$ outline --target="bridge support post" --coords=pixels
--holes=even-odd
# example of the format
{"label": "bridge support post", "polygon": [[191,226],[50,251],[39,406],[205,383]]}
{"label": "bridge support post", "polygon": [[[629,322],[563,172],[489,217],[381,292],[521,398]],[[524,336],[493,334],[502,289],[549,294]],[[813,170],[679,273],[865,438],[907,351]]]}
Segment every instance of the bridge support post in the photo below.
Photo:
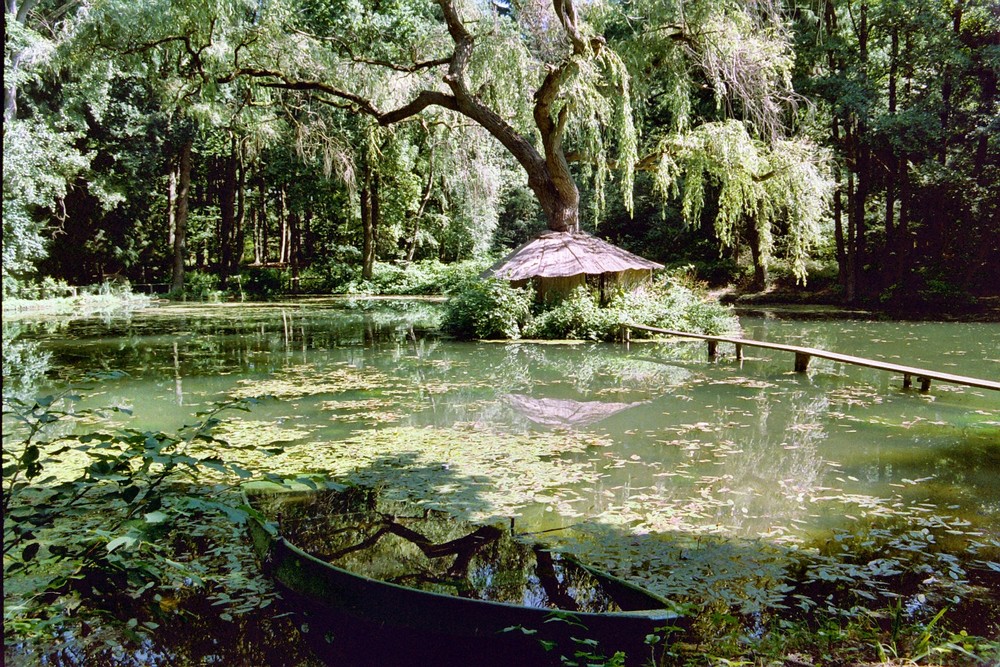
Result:
{"label": "bridge support post", "polygon": [[912,385],[912,376],[907,373],[903,373],[903,389],[909,389]]}
{"label": "bridge support post", "polygon": [[927,377],[918,377],[920,384],[920,392],[924,393],[928,392],[931,384],[931,379]]}
{"label": "bridge support post", "polygon": [[743,352],[743,345],[738,343],[735,346],[735,355],[737,360],[743,360],[744,357]]}
{"label": "bridge support post", "polygon": [[717,341],[710,340],[707,341],[708,351],[708,359],[712,360],[716,359],[717,355]]}
{"label": "bridge support post", "polygon": [[797,372],[806,372],[811,356],[808,354],[801,352],[795,352],[795,363],[794,370]]}

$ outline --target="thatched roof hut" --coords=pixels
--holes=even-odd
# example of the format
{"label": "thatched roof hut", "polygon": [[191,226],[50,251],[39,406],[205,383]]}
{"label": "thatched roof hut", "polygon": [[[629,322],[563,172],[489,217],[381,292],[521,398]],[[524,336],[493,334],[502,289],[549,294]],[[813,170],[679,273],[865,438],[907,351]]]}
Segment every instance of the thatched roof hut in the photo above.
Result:
{"label": "thatched roof hut", "polygon": [[649,279],[653,270],[664,268],[661,264],[643,258],[591,235],[583,233],[547,231],[517,249],[485,272],[485,276],[508,280],[517,287],[533,280],[539,297],[553,293],[566,294],[578,285],[588,284],[599,291],[603,300],[611,287],[634,285]]}

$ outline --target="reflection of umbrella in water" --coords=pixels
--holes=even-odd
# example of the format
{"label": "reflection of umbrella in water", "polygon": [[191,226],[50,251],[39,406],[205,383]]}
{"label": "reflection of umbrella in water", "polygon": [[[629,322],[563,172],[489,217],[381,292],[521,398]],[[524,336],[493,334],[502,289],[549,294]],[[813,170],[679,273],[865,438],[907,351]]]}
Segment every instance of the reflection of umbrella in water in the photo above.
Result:
{"label": "reflection of umbrella in water", "polygon": [[586,426],[600,421],[618,412],[646,403],[646,400],[628,403],[593,401],[580,401],[568,399],[535,398],[521,394],[508,394],[503,398],[531,421],[548,426]]}

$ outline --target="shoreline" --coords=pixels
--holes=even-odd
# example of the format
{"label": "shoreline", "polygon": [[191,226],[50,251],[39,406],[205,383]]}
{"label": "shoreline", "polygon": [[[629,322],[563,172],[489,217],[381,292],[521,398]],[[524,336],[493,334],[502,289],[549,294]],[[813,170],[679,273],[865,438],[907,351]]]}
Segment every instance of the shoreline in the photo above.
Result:
{"label": "shoreline", "polygon": [[[827,288],[813,290],[778,286],[758,291],[745,290],[730,285],[708,289],[708,295],[721,303],[732,307],[740,314],[758,314],[768,317],[780,316],[792,319],[828,319],[857,318],[907,321],[1000,322],[1000,296],[974,298],[973,303],[931,304],[873,307],[869,304],[852,305],[844,303],[838,292]],[[215,306],[225,308],[255,305],[281,306],[291,302],[300,304],[339,303],[354,301],[421,301],[431,303],[447,301],[447,295],[336,294],[324,295],[283,295],[274,301],[213,301],[175,300],[139,294],[117,295],[97,294],[34,300],[18,299],[4,299],[2,314],[4,321],[58,316],[79,317],[107,316],[181,305]]]}
{"label": "shoreline", "polygon": [[858,317],[904,321],[993,322],[1000,322],[1000,296],[970,297],[970,302],[935,303],[877,304],[868,303],[854,304],[845,303],[838,289],[823,288],[815,290],[774,286],[758,291],[745,290],[731,285],[709,290],[710,296],[740,312],[753,311],[772,312],[779,311],[783,315],[798,319],[821,319],[833,317]]}

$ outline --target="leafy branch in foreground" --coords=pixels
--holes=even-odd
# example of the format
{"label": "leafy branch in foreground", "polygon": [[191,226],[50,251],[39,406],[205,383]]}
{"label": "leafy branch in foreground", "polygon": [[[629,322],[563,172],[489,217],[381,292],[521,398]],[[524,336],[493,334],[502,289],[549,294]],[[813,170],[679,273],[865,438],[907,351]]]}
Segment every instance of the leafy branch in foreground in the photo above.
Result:
{"label": "leafy branch in foreground", "polygon": [[[30,401],[5,396],[3,403],[3,441],[5,633],[32,636],[58,626],[76,613],[85,597],[91,612],[100,613],[102,596],[127,595],[135,599],[164,588],[204,584],[206,568],[194,558],[176,556],[190,545],[178,543],[210,533],[214,515],[239,523],[247,516],[235,498],[225,498],[233,485],[223,482],[250,477],[249,471],[222,460],[213,449],[226,443],[211,436],[224,411],[248,411],[259,399],[246,398],[218,403],[197,414],[198,420],[173,434],[128,428],[88,430],[78,435],[78,426],[109,415],[105,410],[75,409],[81,397],[71,390]],[[143,630],[130,621],[128,632]]]}

